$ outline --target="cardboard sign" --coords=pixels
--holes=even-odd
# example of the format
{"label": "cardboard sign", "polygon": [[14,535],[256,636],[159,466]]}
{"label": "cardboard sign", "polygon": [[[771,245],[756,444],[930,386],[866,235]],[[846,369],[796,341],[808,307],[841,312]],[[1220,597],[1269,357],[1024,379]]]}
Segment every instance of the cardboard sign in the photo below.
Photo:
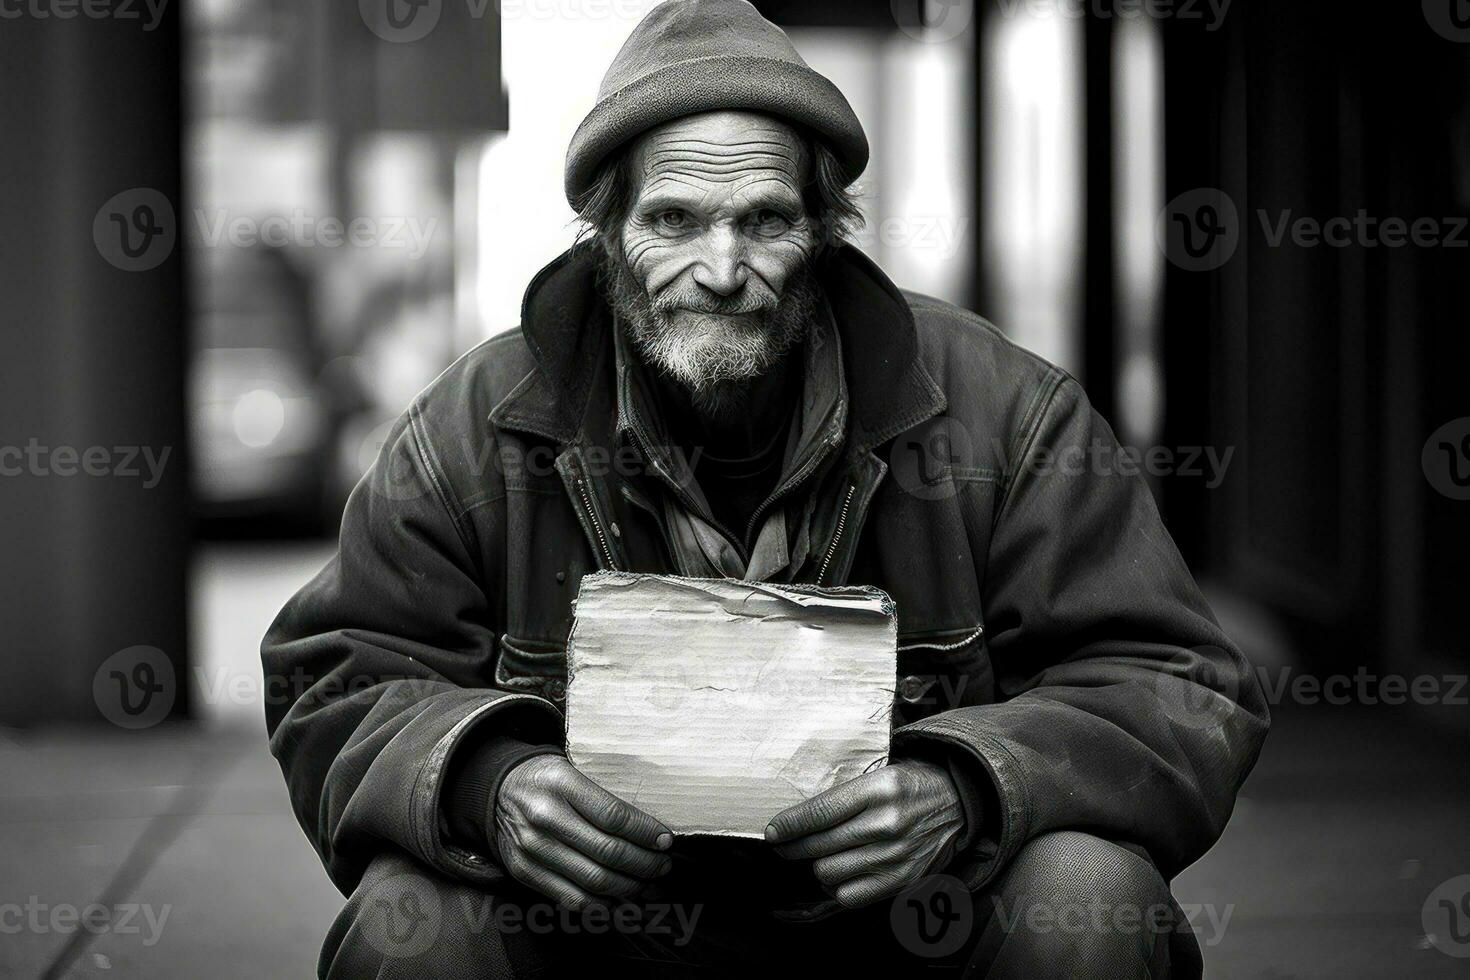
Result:
{"label": "cardboard sign", "polygon": [[896,622],[891,598],[869,587],[827,588],[600,572],[582,579],[568,651],[567,746],[569,761],[604,788],[658,818],[677,833],[761,838],[770,819],[784,809],[886,762],[896,668]]}

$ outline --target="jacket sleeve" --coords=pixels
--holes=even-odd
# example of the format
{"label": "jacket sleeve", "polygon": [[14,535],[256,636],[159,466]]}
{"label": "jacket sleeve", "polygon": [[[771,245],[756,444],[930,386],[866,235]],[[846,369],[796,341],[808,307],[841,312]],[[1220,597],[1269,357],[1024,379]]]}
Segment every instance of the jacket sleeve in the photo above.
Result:
{"label": "jacket sleeve", "polygon": [[[481,884],[503,876],[493,862],[450,843],[442,799],[448,759],[467,734],[509,736],[530,742],[559,743],[562,737],[561,715],[551,703],[535,696],[489,690],[498,628],[478,564],[480,551],[464,513],[452,496],[424,435],[424,422],[416,406],[396,424],[375,464],[350,497],[344,514],[337,555],[283,609],[261,644],[271,749],[283,769],[294,811],[338,888],[349,893],[377,853],[395,847],[450,875]],[[493,491],[477,507],[504,507]],[[480,525],[494,534],[494,516]]]}
{"label": "jacket sleeve", "polygon": [[1145,848],[1167,879],[1195,861],[1216,841],[1231,813],[1236,793],[1255,762],[1270,719],[1251,665],[1219,628],[1159,517],[1151,492],[1074,381],[1058,373],[1027,431],[1019,432],[996,507],[983,597],[989,653],[996,676],[998,704],[954,708],[898,729],[894,747],[935,740],[968,754],[993,783],[998,813],[986,815],[987,836],[954,866],[973,888],[983,887],[1030,838],[1055,829],[1078,830]]}

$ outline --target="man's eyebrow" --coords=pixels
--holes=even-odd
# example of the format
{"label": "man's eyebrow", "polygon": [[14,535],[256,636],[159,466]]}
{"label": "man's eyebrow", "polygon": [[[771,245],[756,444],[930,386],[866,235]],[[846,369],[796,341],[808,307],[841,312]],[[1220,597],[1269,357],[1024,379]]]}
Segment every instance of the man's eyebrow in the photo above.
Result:
{"label": "man's eyebrow", "polygon": [[684,186],[675,181],[661,183],[659,187],[638,198],[636,208],[641,211],[648,212],[667,209],[693,209],[698,207],[704,195],[691,187]]}
{"label": "man's eyebrow", "polygon": [[[779,181],[766,180],[737,195],[738,207],[745,212],[767,209],[785,212],[793,211],[800,212],[803,207],[802,198],[794,189]],[[643,214],[669,209],[699,210],[705,198],[704,194],[675,180],[665,180],[657,187],[638,199],[634,207]]]}
{"label": "man's eyebrow", "polygon": [[745,193],[738,195],[741,206],[748,211],[767,209],[779,211],[800,210],[803,206],[803,200],[797,192],[787,185],[778,181],[765,181]]}

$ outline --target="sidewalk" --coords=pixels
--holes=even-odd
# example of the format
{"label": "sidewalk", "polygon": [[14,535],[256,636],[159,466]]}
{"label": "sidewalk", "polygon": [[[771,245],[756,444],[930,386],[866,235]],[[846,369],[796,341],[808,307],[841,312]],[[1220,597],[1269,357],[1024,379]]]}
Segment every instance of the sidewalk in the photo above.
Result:
{"label": "sidewalk", "polygon": [[[137,734],[57,733],[0,748],[0,875],[6,904],[44,903],[43,924],[54,906],[106,905],[119,928],[97,935],[25,929],[0,941],[0,976],[75,976],[295,978],[312,975],[319,942],[341,902],[288,809],[284,785],[261,737],[184,727]],[[1181,904],[1200,907],[1197,923],[1210,976],[1232,978],[1464,977],[1466,962],[1425,947],[1419,915],[1426,898],[1439,882],[1470,871],[1470,844],[1463,830],[1470,802],[1460,754],[1431,738],[1411,739],[1374,714],[1283,707],[1265,758],[1249,783],[1221,844],[1175,882]],[[10,930],[24,909],[0,920]],[[128,931],[122,927],[127,908],[136,906]]]}

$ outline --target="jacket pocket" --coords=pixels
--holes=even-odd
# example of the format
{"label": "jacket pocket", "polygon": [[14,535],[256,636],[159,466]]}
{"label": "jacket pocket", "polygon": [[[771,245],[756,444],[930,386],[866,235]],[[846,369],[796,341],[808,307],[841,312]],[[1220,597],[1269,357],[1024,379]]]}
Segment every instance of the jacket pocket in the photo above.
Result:
{"label": "jacket pocket", "polygon": [[894,702],[894,726],[913,722],[941,712],[968,705],[991,703],[994,699],[994,675],[986,648],[983,625],[959,629],[899,635],[897,649],[898,666]]}
{"label": "jacket pocket", "polygon": [[507,635],[500,637],[494,675],[495,686],[504,690],[541,696],[561,707],[565,702],[567,665],[565,643],[519,639]]}

